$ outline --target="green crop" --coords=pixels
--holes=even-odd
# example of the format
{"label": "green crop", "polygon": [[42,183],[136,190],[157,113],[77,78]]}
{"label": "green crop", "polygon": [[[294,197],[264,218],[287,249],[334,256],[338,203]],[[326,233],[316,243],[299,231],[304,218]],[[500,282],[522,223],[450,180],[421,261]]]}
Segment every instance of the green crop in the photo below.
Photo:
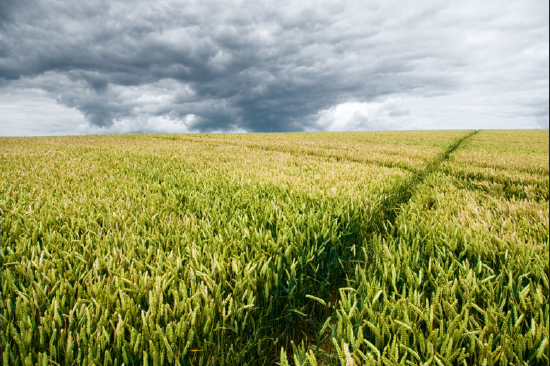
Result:
{"label": "green crop", "polygon": [[548,364],[548,131],[432,131],[426,132],[324,133],[217,135],[146,135],[0,139],[1,281],[2,360],[4,365],[245,365],[402,364]]}

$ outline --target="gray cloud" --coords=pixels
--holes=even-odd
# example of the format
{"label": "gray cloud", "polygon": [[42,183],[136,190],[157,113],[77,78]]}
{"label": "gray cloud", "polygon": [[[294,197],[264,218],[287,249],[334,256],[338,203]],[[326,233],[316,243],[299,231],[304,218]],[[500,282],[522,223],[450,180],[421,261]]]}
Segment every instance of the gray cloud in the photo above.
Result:
{"label": "gray cloud", "polygon": [[[136,132],[159,131],[155,122],[180,131],[287,131],[324,130],[328,126],[339,126],[344,129],[433,128],[429,123],[413,124],[440,113],[438,100],[443,98],[460,113],[459,103],[466,103],[473,113],[483,111],[483,121],[516,125],[518,115],[535,126],[548,126],[548,51],[548,3],[539,1],[466,3],[427,1],[412,4],[395,1],[383,1],[366,4],[361,1],[291,1],[272,3],[252,1],[109,1],[73,2],[4,0],[0,5],[0,95],[35,95],[24,90],[40,90],[41,104],[48,98],[54,103],[80,112],[87,122],[77,121],[81,132]],[[384,117],[366,117],[369,106],[380,106],[390,99],[401,104],[385,110]],[[357,113],[333,113],[339,105],[360,106]],[[329,122],[327,117],[349,115],[346,124]],[[8,130],[9,116],[0,117],[0,134]],[[447,108],[447,128],[453,127],[453,108]],[[409,105],[420,98],[426,113]],[[479,101],[484,92],[493,95],[491,100]],[[507,106],[506,112],[498,111],[500,106]],[[509,109],[510,100],[518,107]]]}

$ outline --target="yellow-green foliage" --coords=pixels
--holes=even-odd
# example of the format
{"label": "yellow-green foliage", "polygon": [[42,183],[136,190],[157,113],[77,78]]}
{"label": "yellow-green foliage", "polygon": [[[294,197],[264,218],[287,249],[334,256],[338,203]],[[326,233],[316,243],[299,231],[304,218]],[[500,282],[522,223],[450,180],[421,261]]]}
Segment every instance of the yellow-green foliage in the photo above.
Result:
{"label": "yellow-green foliage", "polygon": [[[414,189],[411,199],[402,206],[392,226],[384,233],[373,235],[366,242],[363,266],[358,264],[348,280],[349,291],[344,291],[334,309],[333,321],[324,331],[331,339],[332,346],[317,351],[317,359],[344,365],[389,365],[412,364],[447,365],[547,365],[549,324],[548,283],[549,256],[548,149],[547,131],[482,131],[465,140],[444,159],[435,163]],[[296,352],[303,365],[313,365],[305,350]]]}
{"label": "yellow-green foliage", "polygon": [[2,355],[4,365],[60,364],[65,365],[268,365],[276,361],[286,365],[431,363],[435,364],[548,364],[548,152],[547,131],[480,131],[415,132],[223,135],[154,135],[0,139],[0,182],[2,289]]}

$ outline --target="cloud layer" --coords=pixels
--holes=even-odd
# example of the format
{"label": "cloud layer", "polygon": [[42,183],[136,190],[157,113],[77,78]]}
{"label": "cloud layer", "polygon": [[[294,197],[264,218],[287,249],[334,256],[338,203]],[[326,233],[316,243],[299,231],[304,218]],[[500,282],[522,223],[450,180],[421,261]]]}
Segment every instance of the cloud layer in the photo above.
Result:
{"label": "cloud layer", "polygon": [[0,135],[148,132],[308,131],[437,128],[505,128],[548,127],[549,73],[548,1],[524,1],[451,2],[431,1],[412,2],[386,1],[289,1],[275,2],[253,1],[98,1],[76,2],[9,0],[0,3]]}

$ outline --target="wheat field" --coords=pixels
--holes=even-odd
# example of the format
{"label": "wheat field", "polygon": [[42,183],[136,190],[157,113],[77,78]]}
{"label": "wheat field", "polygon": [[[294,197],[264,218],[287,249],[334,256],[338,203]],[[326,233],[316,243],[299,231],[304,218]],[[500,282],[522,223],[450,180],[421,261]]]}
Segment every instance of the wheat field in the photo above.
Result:
{"label": "wheat field", "polygon": [[549,155],[548,130],[483,130],[268,134],[182,134],[15,138],[0,138],[1,289],[1,322],[2,360],[4,365],[348,365],[547,365],[549,345]]}

